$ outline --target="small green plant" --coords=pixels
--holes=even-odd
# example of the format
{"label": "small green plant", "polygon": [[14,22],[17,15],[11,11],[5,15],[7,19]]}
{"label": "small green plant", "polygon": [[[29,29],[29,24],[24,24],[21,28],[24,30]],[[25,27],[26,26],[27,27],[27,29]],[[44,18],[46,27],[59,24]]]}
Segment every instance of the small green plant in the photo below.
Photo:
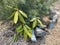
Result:
{"label": "small green plant", "polygon": [[[24,19],[24,18],[28,18],[27,15],[27,14],[20,10],[16,8],[12,8],[15,10],[9,18],[9,19],[13,17],[14,24],[17,24],[18,21],[21,21],[18,23],[22,23],[17,27],[16,28],[16,32],[19,33],[23,34],[25,39],[29,36],[31,39],[31,34],[32,36],[31,31],[32,29],[25,23],[27,23]],[[11,8],[13,7],[9,6],[7,7]],[[15,40],[15,35],[14,38]]]}
{"label": "small green plant", "polygon": [[[16,8],[10,7],[12,6],[7,6],[7,7],[15,9],[14,10],[14,11],[10,17],[7,18],[10,19],[13,17],[13,21],[15,25],[16,24],[19,22],[20,26],[19,24],[17,28],[16,26],[16,32],[22,35],[24,35],[24,39],[27,39],[27,37],[31,38],[32,34],[32,29],[34,29],[37,25],[38,27],[38,22],[40,25],[40,26],[44,27],[43,26],[42,22],[41,22],[39,17],[36,17],[30,20],[29,19],[29,23],[32,25],[28,25],[26,19],[25,21],[26,17],[28,20],[28,18],[27,14],[20,10]],[[16,35],[14,35],[14,39],[16,39],[17,41]],[[32,23],[33,24],[30,23],[31,21]],[[32,26],[32,27],[31,28],[31,26]]]}
{"label": "small green plant", "polygon": [[38,26],[38,23],[41,27],[45,27],[44,26],[41,21],[39,17],[36,17],[30,20],[31,23],[32,21],[32,28],[36,28],[34,27]]}

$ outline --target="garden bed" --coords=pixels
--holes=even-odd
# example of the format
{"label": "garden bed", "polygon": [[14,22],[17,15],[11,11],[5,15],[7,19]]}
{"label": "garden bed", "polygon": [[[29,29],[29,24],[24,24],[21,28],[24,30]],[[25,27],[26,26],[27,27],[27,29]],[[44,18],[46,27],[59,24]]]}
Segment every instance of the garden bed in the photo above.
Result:
{"label": "garden bed", "polygon": [[[14,34],[14,32],[10,31],[13,30],[13,27],[10,22],[6,22],[4,21],[4,24],[3,21],[0,21],[1,23],[0,23],[0,45],[60,45],[60,18],[58,18],[58,21],[57,24],[54,29],[51,30],[51,29],[48,29],[50,34],[49,35],[46,35],[46,37],[42,37],[42,39],[39,38],[37,43],[34,42],[29,42],[28,40],[24,40],[24,38],[22,37],[19,38],[19,40],[16,42],[13,41],[13,39],[12,39],[13,37],[10,36]],[[57,2],[55,6],[57,5],[60,5]],[[60,8],[59,8],[60,6],[56,7],[59,8],[59,11],[58,12],[60,11]],[[10,32],[10,34],[6,32]],[[5,34],[7,34],[5,35]],[[12,34],[10,35],[10,34]],[[7,37],[6,36],[7,35]],[[60,2],[59,2],[60,3]],[[59,16],[60,17],[60,16]]]}

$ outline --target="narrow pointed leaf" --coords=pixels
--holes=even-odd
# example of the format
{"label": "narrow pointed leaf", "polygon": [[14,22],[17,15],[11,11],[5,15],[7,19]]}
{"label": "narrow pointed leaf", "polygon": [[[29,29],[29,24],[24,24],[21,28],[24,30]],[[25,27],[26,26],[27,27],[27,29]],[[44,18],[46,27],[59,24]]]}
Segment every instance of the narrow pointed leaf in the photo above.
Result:
{"label": "narrow pointed leaf", "polygon": [[29,21],[32,22],[37,18],[34,18]]}
{"label": "narrow pointed leaf", "polygon": [[24,25],[24,32],[31,38],[32,35]]}
{"label": "narrow pointed leaf", "polygon": [[5,7],[12,8],[14,7],[8,5]]}
{"label": "narrow pointed leaf", "polygon": [[28,30],[31,34],[32,32],[32,31],[30,27],[26,25],[25,26]]}
{"label": "narrow pointed leaf", "polygon": [[18,21],[18,13],[19,15],[18,11],[16,11],[14,17],[14,23],[16,24]]}
{"label": "narrow pointed leaf", "polygon": [[31,30],[31,28],[29,26],[25,25],[27,29]]}
{"label": "narrow pointed leaf", "polygon": [[6,19],[10,19],[14,16],[15,12],[13,12],[11,16]]}
{"label": "narrow pointed leaf", "polygon": [[25,17],[28,18],[26,13],[22,12],[24,11],[19,10],[20,14],[21,14]]}
{"label": "narrow pointed leaf", "polygon": [[16,30],[17,32],[21,32],[22,31],[21,28],[22,30],[22,25],[21,25],[17,27]]}
{"label": "narrow pointed leaf", "polygon": [[21,31],[19,32],[21,36],[22,34],[23,36],[23,30],[24,32],[23,28],[19,30]]}
{"label": "narrow pointed leaf", "polygon": [[38,20],[38,22],[41,26],[43,29],[44,26],[40,20]]}
{"label": "narrow pointed leaf", "polygon": [[24,31],[24,39],[27,39],[27,35]]}
{"label": "narrow pointed leaf", "polygon": [[14,34],[13,39],[15,41],[19,40],[18,39],[16,34]]}
{"label": "narrow pointed leaf", "polygon": [[19,18],[22,23],[25,23],[25,21],[22,15],[19,15]]}
{"label": "narrow pointed leaf", "polygon": [[12,6],[7,5],[6,7],[16,10],[17,10],[17,8],[13,8]]}
{"label": "narrow pointed leaf", "polygon": [[35,28],[37,24],[37,21],[35,20],[32,25],[33,28]]}
{"label": "narrow pointed leaf", "polygon": [[36,19],[40,19],[40,17],[36,17]]}

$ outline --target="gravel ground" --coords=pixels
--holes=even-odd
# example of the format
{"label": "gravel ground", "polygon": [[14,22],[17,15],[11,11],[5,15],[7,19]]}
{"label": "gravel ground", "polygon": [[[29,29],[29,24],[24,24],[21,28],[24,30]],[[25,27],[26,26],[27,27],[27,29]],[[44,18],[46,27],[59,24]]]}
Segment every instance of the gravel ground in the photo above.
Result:
{"label": "gravel ground", "polygon": [[[60,45],[60,15],[58,15],[58,21],[54,29],[49,29],[50,34],[45,36],[45,37],[41,39],[39,37],[38,42],[34,43],[36,42],[29,42],[25,40],[21,37],[20,38],[17,42],[14,42],[12,39],[11,35],[13,35],[15,33],[11,31],[12,29],[11,30],[12,25],[11,24],[13,23],[3,21],[5,22],[4,24],[2,20],[1,22],[0,20],[0,45]],[[53,8],[57,10],[56,11],[60,12],[60,0],[55,3],[54,4]],[[8,37],[4,36],[4,34],[7,34]],[[9,32],[8,34],[6,33]]]}

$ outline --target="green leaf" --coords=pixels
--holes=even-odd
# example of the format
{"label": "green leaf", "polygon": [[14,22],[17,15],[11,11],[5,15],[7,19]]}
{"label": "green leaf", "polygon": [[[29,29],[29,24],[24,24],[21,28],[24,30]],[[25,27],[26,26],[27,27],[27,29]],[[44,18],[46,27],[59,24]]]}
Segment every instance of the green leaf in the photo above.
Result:
{"label": "green leaf", "polygon": [[24,11],[19,10],[20,14],[21,14],[25,17],[28,18],[26,13],[22,12]]}
{"label": "green leaf", "polygon": [[33,28],[35,28],[37,24],[37,20],[35,20],[32,25]]}
{"label": "green leaf", "polygon": [[19,32],[21,36],[22,34],[23,36],[23,30],[24,32],[23,28],[19,30],[21,31]]}
{"label": "green leaf", "polygon": [[31,30],[31,28],[29,26],[25,25],[27,29]]}
{"label": "green leaf", "polygon": [[38,20],[38,22],[43,29],[44,26],[40,20]]}
{"label": "green leaf", "polygon": [[18,9],[11,6],[7,5],[6,7],[16,10]]}
{"label": "green leaf", "polygon": [[27,39],[28,35],[27,36],[26,32],[24,32],[24,39]]}
{"label": "green leaf", "polygon": [[32,31],[30,27],[26,25],[25,26],[28,30],[31,34],[32,32]]}
{"label": "green leaf", "polygon": [[34,18],[29,21],[32,22],[37,19],[35,18]]}
{"label": "green leaf", "polygon": [[22,23],[25,23],[25,21],[22,15],[19,15],[19,18]]}
{"label": "green leaf", "polygon": [[36,19],[40,19],[40,17],[36,17]]}
{"label": "green leaf", "polygon": [[17,27],[16,30],[16,31],[20,33],[22,31],[21,28],[22,30],[22,25],[21,25]]}
{"label": "green leaf", "polygon": [[14,23],[16,24],[18,21],[18,13],[19,15],[18,11],[16,11],[14,17]]}
{"label": "green leaf", "polygon": [[25,33],[31,38],[32,35],[24,25],[24,29],[23,27]]}
{"label": "green leaf", "polygon": [[15,12],[13,12],[11,16],[6,19],[10,19],[14,16]]}
{"label": "green leaf", "polygon": [[14,7],[8,5],[5,7],[12,8]]}
{"label": "green leaf", "polygon": [[15,41],[19,40],[18,39],[16,34],[14,34],[13,39]]}

